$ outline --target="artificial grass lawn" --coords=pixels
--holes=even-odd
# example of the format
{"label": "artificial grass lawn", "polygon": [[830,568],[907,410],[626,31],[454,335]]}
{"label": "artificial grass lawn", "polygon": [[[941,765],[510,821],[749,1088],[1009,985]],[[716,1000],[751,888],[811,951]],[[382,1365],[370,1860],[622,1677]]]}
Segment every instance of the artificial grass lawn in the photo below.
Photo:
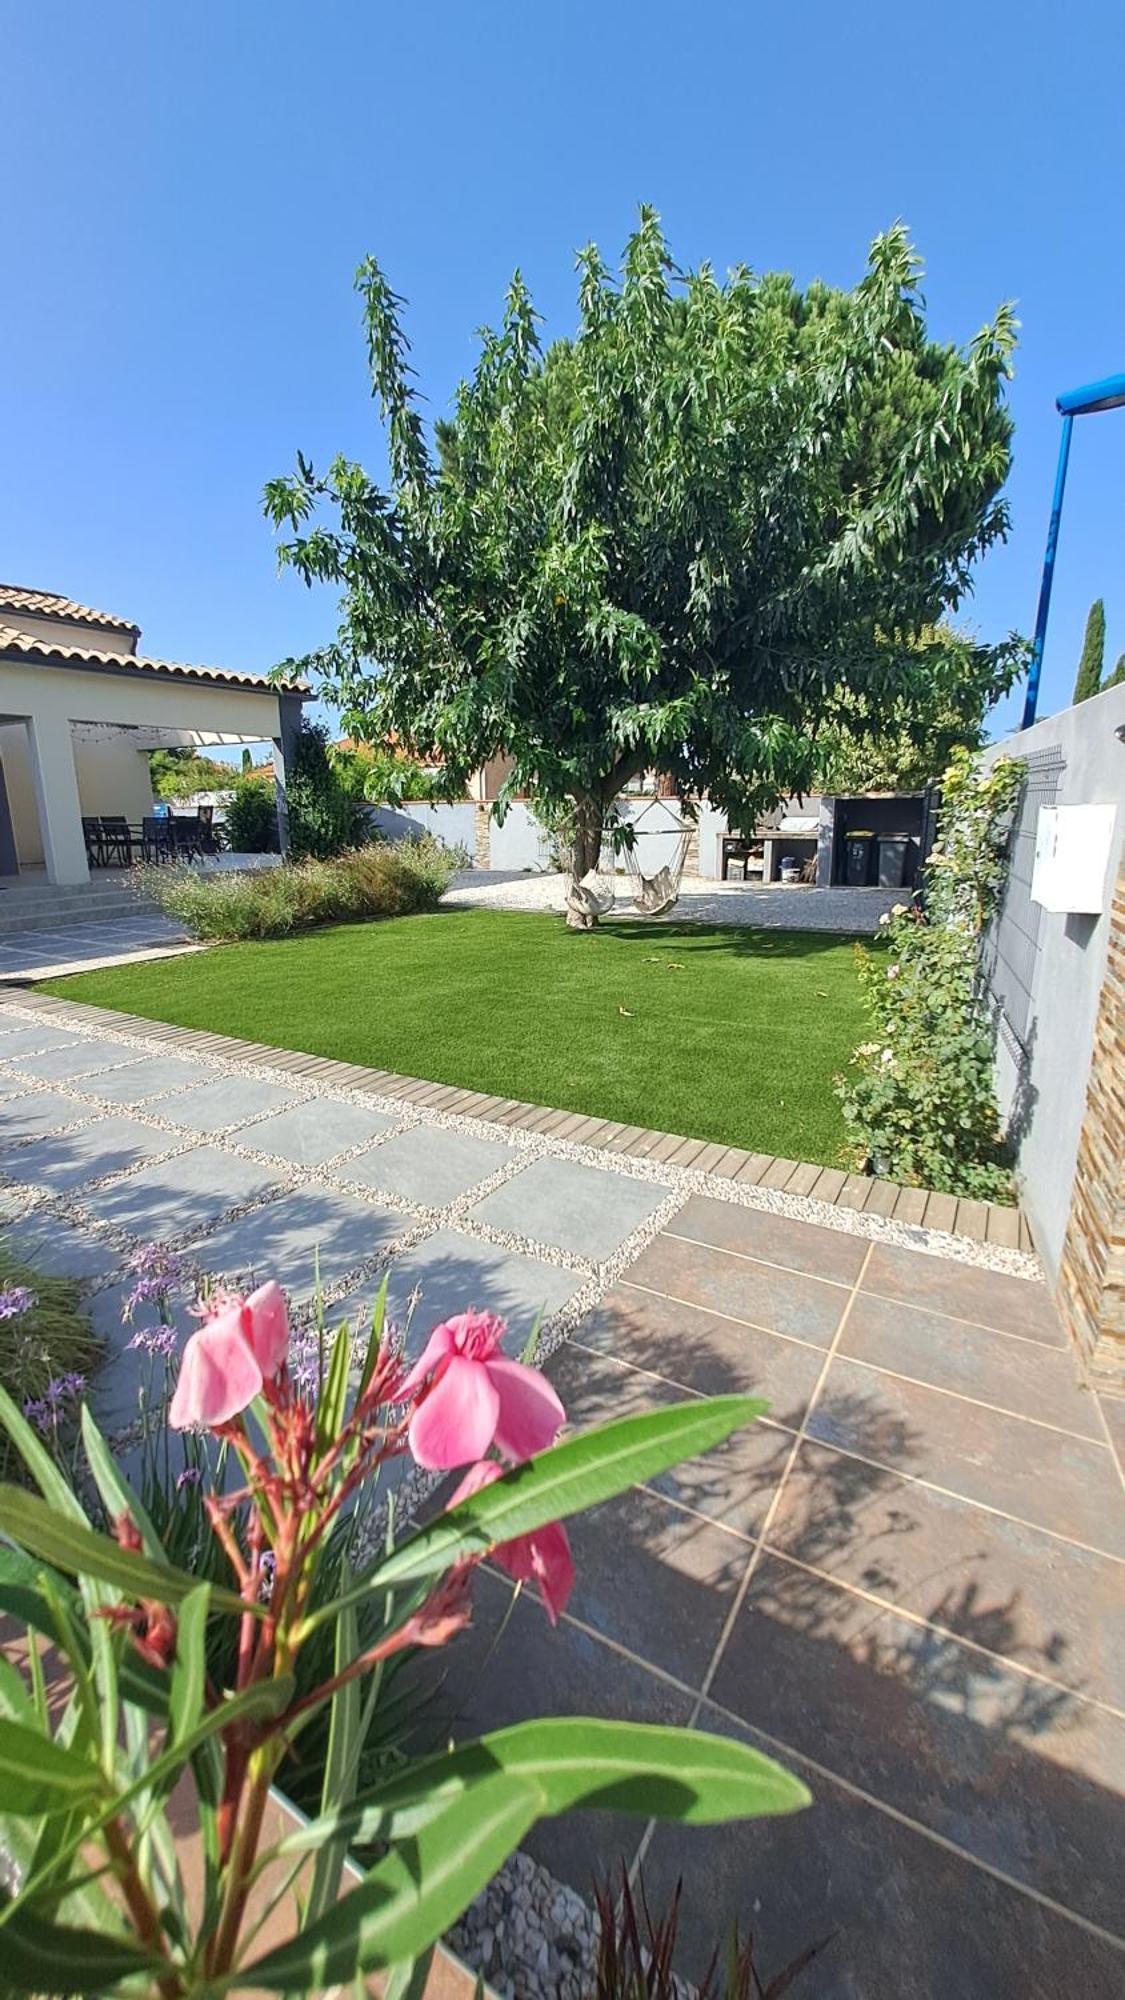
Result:
{"label": "artificial grass lawn", "polygon": [[850,940],[818,934],[627,921],[606,923],[590,934],[570,932],[558,916],[481,910],[439,912],[327,929],[284,940],[223,946],[197,955],[101,970],[44,983],[44,991],[180,1025],[801,1160],[839,1165],[844,1134],[832,1080],[866,1030]]}

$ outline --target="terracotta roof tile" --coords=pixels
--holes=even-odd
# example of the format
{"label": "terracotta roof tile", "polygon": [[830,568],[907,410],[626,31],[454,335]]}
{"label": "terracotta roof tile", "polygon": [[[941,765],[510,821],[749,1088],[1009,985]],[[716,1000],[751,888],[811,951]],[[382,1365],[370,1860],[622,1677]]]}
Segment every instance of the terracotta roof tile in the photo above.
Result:
{"label": "terracotta roof tile", "polygon": [[10,624],[0,624],[0,655],[16,655],[32,664],[53,662],[64,665],[102,667],[114,672],[273,691],[310,692],[308,684],[298,681],[275,683],[266,675],[212,666],[176,662],[140,655],[122,655],[93,648],[40,640]]}
{"label": "terracotta roof tile", "polygon": [[133,623],[76,602],[56,593],[41,591],[0,583],[0,610],[32,613],[69,622],[81,623],[139,636],[140,627]]}

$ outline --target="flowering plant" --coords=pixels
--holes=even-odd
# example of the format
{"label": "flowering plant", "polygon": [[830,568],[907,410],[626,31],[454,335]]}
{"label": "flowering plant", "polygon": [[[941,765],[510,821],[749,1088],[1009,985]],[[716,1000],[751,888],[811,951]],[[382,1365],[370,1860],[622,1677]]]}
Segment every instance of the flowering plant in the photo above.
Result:
{"label": "flowering plant", "polygon": [[[0,1953],[6,1990],[17,1994],[215,1996],[248,1989],[304,1995],[387,1971],[389,1992],[418,1991],[431,1948],[540,1816],[585,1805],[699,1823],[796,1809],[808,1800],[803,1786],[751,1747],[687,1730],[564,1717],[518,1725],[410,1764],[366,1787],[359,1782],[365,1741],[377,1719],[384,1666],[411,1648],[444,1646],[470,1620],[472,1571],[486,1554],[539,1589],[552,1620],[563,1611],[575,1576],[563,1519],[718,1443],[765,1407],[739,1395],[662,1408],[558,1442],[566,1413],[545,1376],[501,1352],[502,1321],[469,1311],[440,1325],[411,1369],[385,1328],[381,1301],[357,1369],[350,1327],[325,1344],[315,1395],[304,1387],[282,1293],[269,1282],[247,1297],[217,1293],[184,1350],[170,1422],[213,1435],[242,1476],[205,1492],[202,1503],[228,1572],[218,1583],[177,1568],[85,1407],[80,1421],[86,1462],[114,1531],[99,1533],[34,1428],[0,1390],[0,1418],[40,1492],[0,1486],[0,1609],[23,1623],[29,1639],[20,1663],[0,1657],[0,1825],[14,1880],[0,1894]],[[406,1458],[434,1470],[466,1469],[450,1506],[413,1536],[323,1580],[328,1545],[375,1479]],[[271,1788],[309,1726],[328,1717],[319,1808],[311,1821],[272,1833]],[[187,1882],[168,1813],[187,1788],[202,1839],[202,1885]],[[281,1913],[296,1926],[283,1943],[263,1948],[261,1928]],[[329,1668],[310,1685],[303,1663],[331,1636]],[[48,1689],[42,1641],[57,1649],[66,1673]],[[384,1607],[376,1637],[359,1620],[373,1601]],[[216,1624],[238,1634],[234,1647],[208,1645]],[[349,1849],[364,1856],[363,1871],[343,1879]],[[215,1659],[234,1661],[217,1681]]]}

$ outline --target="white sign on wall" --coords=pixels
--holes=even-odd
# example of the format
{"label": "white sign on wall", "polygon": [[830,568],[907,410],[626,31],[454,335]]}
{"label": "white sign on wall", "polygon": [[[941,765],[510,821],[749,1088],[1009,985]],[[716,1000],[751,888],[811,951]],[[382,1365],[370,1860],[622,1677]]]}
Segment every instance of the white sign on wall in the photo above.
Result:
{"label": "white sign on wall", "polygon": [[1117,813],[1112,803],[1039,808],[1030,899],[1049,911],[1099,915],[1105,908],[1106,884]]}

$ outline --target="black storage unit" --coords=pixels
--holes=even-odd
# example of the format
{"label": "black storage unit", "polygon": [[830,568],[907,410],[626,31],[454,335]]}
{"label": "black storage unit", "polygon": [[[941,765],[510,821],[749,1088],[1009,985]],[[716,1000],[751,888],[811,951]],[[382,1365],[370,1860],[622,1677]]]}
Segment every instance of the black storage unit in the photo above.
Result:
{"label": "black storage unit", "polygon": [[906,881],[908,860],[911,844],[911,836],[905,833],[893,834],[879,834],[878,841],[878,883],[879,887],[896,888],[902,887]]}
{"label": "black storage unit", "polygon": [[845,878],[848,886],[865,886],[870,882],[872,861],[875,841],[869,832],[853,832],[845,837]]}

